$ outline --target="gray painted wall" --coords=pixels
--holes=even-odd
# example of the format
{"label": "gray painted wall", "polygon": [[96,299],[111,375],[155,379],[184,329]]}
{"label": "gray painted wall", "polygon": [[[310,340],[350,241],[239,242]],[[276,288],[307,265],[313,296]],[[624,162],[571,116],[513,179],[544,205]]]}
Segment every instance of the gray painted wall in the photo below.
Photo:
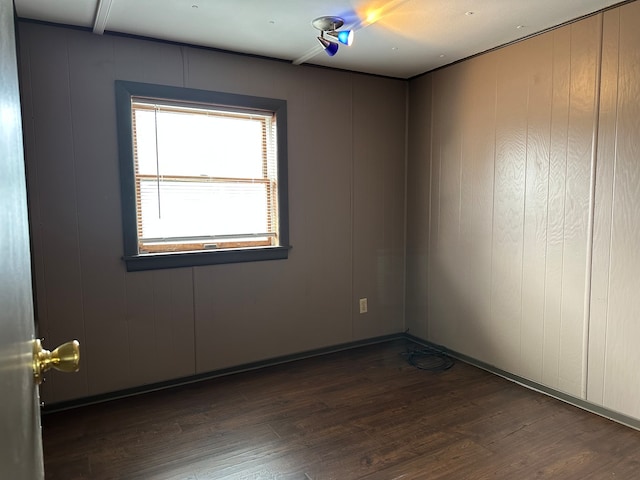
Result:
{"label": "gray painted wall", "polygon": [[[640,241],[637,120],[640,110],[637,49],[640,2],[634,2],[407,82],[250,58],[149,41],[96,35],[57,27],[20,23],[20,63],[39,332],[53,345],[77,336],[84,346],[83,370],[76,376],[52,375],[42,392],[48,402],[78,398],[409,329],[411,333],[530,380],[638,419],[638,368],[638,245]],[[152,82],[288,99],[289,112],[289,184],[292,253],[289,260],[126,274],[123,266],[113,91],[114,79]],[[369,314],[357,314],[358,297],[369,297]]]}
{"label": "gray painted wall", "polygon": [[[407,83],[403,81],[300,66],[139,39],[95,35],[82,31],[19,21],[21,86],[23,99],[25,147],[31,220],[38,328],[48,347],[78,337],[82,350],[82,369],[75,375],[52,374],[42,389],[43,400],[52,403],[130,388],[313,349],[399,332],[403,330],[406,97]],[[288,260],[127,273],[123,263],[114,91],[115,79],[147,82],[285,99],[288,103],[290,240],[293,247]],[[369,314],[358,314],[359,297],[368,297]]]}

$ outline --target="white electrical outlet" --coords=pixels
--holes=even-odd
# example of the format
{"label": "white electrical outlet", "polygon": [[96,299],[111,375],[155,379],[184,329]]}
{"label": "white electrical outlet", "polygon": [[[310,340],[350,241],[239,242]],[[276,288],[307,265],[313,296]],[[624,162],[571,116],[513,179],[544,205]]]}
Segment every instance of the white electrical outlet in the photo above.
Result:
{"label": "white electrical outlet", "polygon": [[367,298],[362,298],[360,299],[359,300],[359,310],[361,314],[366,313],[367,313],[368,309],[368,307]]}

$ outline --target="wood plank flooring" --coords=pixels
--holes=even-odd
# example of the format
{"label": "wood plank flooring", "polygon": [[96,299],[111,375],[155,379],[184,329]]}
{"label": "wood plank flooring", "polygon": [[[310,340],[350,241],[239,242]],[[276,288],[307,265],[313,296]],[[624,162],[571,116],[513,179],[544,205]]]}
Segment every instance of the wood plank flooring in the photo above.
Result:
{"label": "wood plank flooring", "polygon": [[459,361],[446,372],[434,373],[410,367],[401,353],[414,346],[403,339],[229,376],[177,388],[46,415],[42,418],[46,480],[69,479],[226,479],[279,480],[364,479],[371,480],[410,479],[640,479],[640,432],[628,428],[525,388]]}

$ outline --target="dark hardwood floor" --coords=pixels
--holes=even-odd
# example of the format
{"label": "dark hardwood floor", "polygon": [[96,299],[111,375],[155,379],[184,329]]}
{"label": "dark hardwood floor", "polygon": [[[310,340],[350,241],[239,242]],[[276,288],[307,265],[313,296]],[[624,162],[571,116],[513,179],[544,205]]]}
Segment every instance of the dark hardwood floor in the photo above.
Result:
{"label": "dark hardwood floor", "polygon": [[640,432],[586,412],[458,361],[450,370],[434,373],[411,367],[400,354],[412,345],[399,340],[238,374],[181,387],[46,415],[42,418],[46,479],[252,479],[256,480],[389,479],[640,479]]}

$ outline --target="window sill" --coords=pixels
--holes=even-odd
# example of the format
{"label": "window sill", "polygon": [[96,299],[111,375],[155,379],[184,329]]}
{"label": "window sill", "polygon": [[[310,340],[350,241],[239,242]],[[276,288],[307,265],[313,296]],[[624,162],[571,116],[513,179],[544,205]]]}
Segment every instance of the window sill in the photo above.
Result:
{"label": "window sill", "polygon": [[170,253],[143,254],[123,257],[128,272],[139,271],[188,267],[234,263],[287,259],[291,246],[280,246],[278,247],[252,248],[242,249],[201,251]]}

